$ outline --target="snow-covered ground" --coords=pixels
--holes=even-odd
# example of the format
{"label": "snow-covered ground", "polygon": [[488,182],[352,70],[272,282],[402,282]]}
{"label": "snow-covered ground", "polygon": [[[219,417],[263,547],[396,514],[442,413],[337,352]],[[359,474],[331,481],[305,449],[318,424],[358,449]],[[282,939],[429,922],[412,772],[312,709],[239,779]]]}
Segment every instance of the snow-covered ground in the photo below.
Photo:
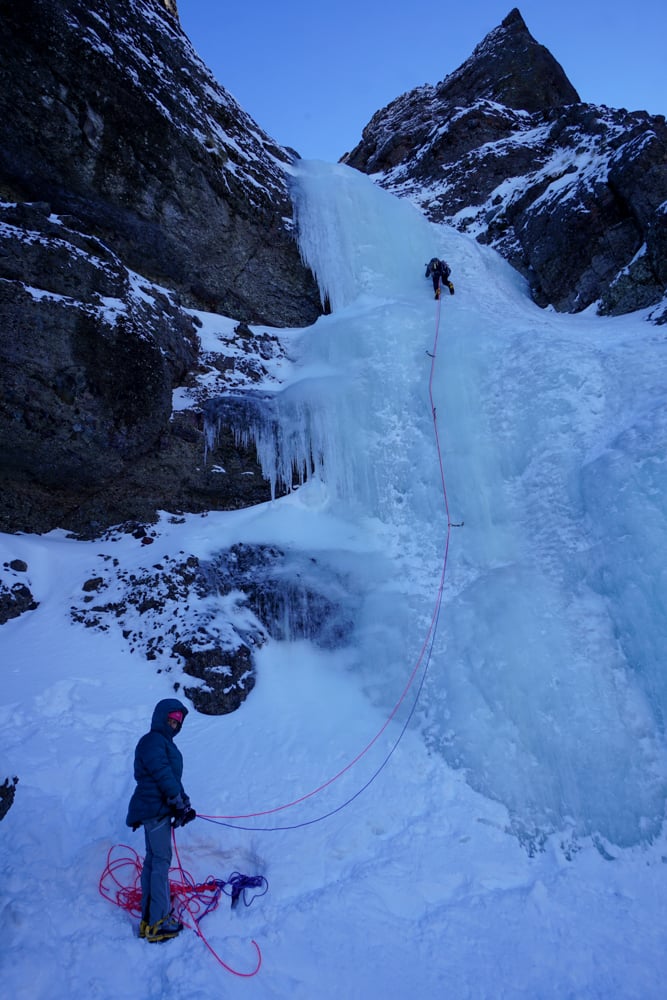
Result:
{"label": "snow-covered ground", "polygon": [[[664,727],[667,693],[663,663],[667,600],[665,487],[667,352],[666,332],[635,316],[611,320],[541,311],[532,304],[522,280],[495,254],[451,230],[431,226],[412,208],[345,167],[303,164],[294,191],[303,248],[335,310],[307,330],[279,332],[290,360],[271,371],[272,420],[255,428],[266,475],[278,480],[293,461],[316,470],[303,486],[283,499],[250,510],[162,519],[149,546],[127,533],[83,543],[56,531],[47,536],[0,536],[0,572],[5,583],[27,583],[40,606],[1,627],[0,776],[20,776],[15,803],[0,827],[0,978],[4,995],[25,1000],[246,997],[300,1000],[433,998],[657,1000],[666,994],[667,850],[663,830],[667,769]],[[263,962],[257,975],[240,979],[222,967],[192,931],[157,947],[138,940],[135,920],[100,896],[97,883],[113,845],[144,846],[124,825],[135,743],[147,728],[155,701],[172,694],[178,671],[161,672],[122,636],[141,620],[100,631],[72,620],[85,583],[102,564],[135,573],[187,553],[205,559],[238,542],[266,543],[311,557],[323,578],[335,574],[355,607],[353,639],[341,648],[322,648],[302,639],[267,643],[258,654],[258,684],[238,712],[221,718],[190,714],[178,740],[185,757],[184,783],[199,814],[227,817],[222,825],[200,818],[176,835],[181,863],[198,880],[238,871],[267,877],[269,893],[231,912],[226,901],[200,925],[212,949],[238,972],[254,969],[258,942]],[[457,293],[436,306],[422,265],[435,253],[449,259]],[[202,316],[207,351],[229,336],[229,320]],[[431,631],[446,550],[445,584],[435,636]],[[428,396],[431,379],[438,438]],[[443,497],[438,440],[448,496]]]}

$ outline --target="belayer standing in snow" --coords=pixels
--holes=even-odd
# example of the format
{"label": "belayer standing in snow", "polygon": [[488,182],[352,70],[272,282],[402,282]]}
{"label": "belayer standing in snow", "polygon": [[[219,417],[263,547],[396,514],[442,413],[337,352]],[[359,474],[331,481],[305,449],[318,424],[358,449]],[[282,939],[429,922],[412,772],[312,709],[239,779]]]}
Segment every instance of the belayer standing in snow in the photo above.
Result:
{"label": "belayer standing in snow", "polygon": [[440,293],[441,285],[446,285],[449,289],[450,294],[454,296],[454,285],[449,279],[451,272],[450,268],[446,261],[433,257],[426,266],[426,277],[432,277],[435,299],[439,299]]}
{"label": "belayer standing in snow", "polygon": [[153,713],[150,731],[140,738],[135,750],[134,775],[137,784],[129,804],[126,823],[134,829],[144,826],[146,853],[141,875],[142,911],[139,935],[151,943],[175,937],[184,927],[171,911],[169,872],[172,857],[171,836],[172,826],[184,825],[195,818],[196,814],[182,785],[183,758],[174,741],[189,711],[178,699],[164,699],[157,704]]}

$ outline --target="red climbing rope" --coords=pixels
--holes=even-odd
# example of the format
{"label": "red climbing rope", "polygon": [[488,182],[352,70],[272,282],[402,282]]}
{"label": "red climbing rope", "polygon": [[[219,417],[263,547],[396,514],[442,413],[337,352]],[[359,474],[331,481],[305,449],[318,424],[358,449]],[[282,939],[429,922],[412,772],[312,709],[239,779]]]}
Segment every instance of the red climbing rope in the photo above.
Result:
{"label": "red climbing rope", "polygon": [[[450,515],[446,485],[443,460],[438,429],[436,410],[433,395],[433,383],[440,331],[441,303],[440,296],[437,301],[435,333],[433,347],[431,354],[431,365],[429,379],[429,398],[433,422],[443,498],[447,520],[447,528],[445,548],[443,558],[443,584],[447,563],[449,544],[452,525]],[[439,599],[442,595],[442,590],[440,590]]]}

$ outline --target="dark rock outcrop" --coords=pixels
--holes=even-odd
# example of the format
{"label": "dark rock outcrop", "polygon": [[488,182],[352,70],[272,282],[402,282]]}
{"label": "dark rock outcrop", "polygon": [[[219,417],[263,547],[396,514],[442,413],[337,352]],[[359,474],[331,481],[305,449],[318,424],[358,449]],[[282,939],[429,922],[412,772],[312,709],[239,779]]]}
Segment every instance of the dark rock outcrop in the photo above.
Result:
{"label": "dark rock outcrop", "polygon": [[202,422],[196,408],[172,414],[173,388],[192,383],[202,366],[196,322],[185,307],[204,308],[243,320],[280,326],[310,324],[321,311],[313,275],[303,266],[291,228],[287,171],[294,155],[275,144],[213,79],[182,33],[174,0],[27,1],[0,5],[0,478],[0,531],[44,531],[60,526],[89,536],[124,520],[154,520],[156,510],[228,509],[267,499],[269,493],[253,458],[228,437],[220,441],[215,458],[225,476],[204,468]]}
{"label": "dark rock outcrop", "polygon": [[285,552],[275,547],[237,544],[210,560],[201,570],[209,591],[225,594],[240,591],[253,614],[272,638],[281,641],[307,640],[322,648],[339,648],[349,642],[353,630],[354,614],[359,595],[352,592],[349,579],[328,566],[326,574],[312,556],[297,551]]}
{"label": "dark rock outcrop", "polygon": [[18,777],[13,777],[12,779],[6,778],[0,786],[0,821],[4,818],[14,802]]}
{"label": "dark rock outcrop", "polygon": [[[82,584],[81,595],[70,608],[71,621],[99,631],[119,630],[133,653],[142,653],[158,672],[174,678],[174,691],[181,691],[202,714],[217,715],[235,711],[255,686],[255,672],[252,651],[264,643],[267,636],[263,627],[244,610],[237,615],[236,600],[228,600],[224,615],[210,596],[219,594],[219,588],[212,580],[209,568],[195,556],[182,554],[180,560],[162,554],[150,565],[128,570],[117,560],[102,555],[94,573]],[[140,544],[154,543],[156,536],[137,525],[133,533]]]}
{"label": "dark rock outcrop", "polygon": [[[307,640],[324,649],[336,649],[350,643],[360,599],[346,571],[299,551],[283,551],[273,546],[236,544],[205,560],[183,553],[177,558],[155,552],[155,560],[138,568],[133,557],[130,569],[109,554],[100,554],[69,610],[72,622],[103,632],[118,630],[133,654],[142,654],[158,673],[169,676],[176,691],[181,691],[202,714],[219,715],[235,711],[253,689],[256,681],[255,653],[270,637],[280,641]],[[140,545],[159,541],[159,530],[136,527],[132,533]],[[119,529],[114,529],[104,537],[114,539]]]}
{"label": "dark rock outcrop", "polygon": [[666,315],[661,304],[667,283],[667,263],[664,204],[667,199],[667,130],[664,117],[583,104],[555,58],[533,39],[516,8],[480,44],[466,63],[436,86],[423,86],[397,99],[371,119],[358,146],[342,159],[349,165],[375,176],[379,184],[416,202],[431,220],[450,224],[497,248],[530,282],[537,303],[576,313],[596,302],[601,313],[619,314],[654,305],[657,321]]}
{"label": "dark rock outcrop", "polygon": [[31,581],[26,575],[28,571],[28,566],[23,560],[15,559],[10,562],[4,563],[0,568],[0,626],[8,621],[21,615],[25,612],[35,610],[39,605],[31,591]]}
{"label": "dark rock outcrop", "polygon": [[30,590],[25,584],[17,583],[8,588],[0,582],[0,625],[5,623],[10,619],[18,617],[26,611],[35,610],[38,606]]}
{"label": "dark rock outcrop", "polygon": [[184,674],[201,682],[197,685],[183,684],[183,694],[191,700],[196,710],[207,715],[220,715],[235,711],[243,702],[255,686],[255,672],[250,649],[242,644],[235,649],[223,648],[217,645],[204,649],[197,649],[186,643],[175,644],[174,651],[184,659]]}

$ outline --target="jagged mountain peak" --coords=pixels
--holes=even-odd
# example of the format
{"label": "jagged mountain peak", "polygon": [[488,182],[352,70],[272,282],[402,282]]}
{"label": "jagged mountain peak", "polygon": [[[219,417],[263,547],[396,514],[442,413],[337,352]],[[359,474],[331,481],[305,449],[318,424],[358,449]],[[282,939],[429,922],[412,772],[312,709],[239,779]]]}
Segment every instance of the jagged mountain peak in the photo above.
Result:
{"label": "jagged mountain peak", "polygon": [[500,25],[487,34],[466,62],[435,87],[438,97],[451,101],[463,98],[467,105],[471,100],[484,99],[491,100],[513,109],[532,112],[580,102],[579,96],[560,65],[550,52],[532,37],[518,8],[513,8]]}
{"label": "jagged mountain peak", "polygon": [[656,322],[667,322],[667,255],[663,236],[667,193],[667,128],[664,117],[583,103],[554,56],[532,37],[519,10],[515,9],[477,45],[470,58],[437,85],[424,85],[400,96],[371,118],[354,150],[341,158],[350,166],[375,177],[378,183],[419,206],[430,220],[451,225],[496,248],[528,279],[536,302],[565,311],[581,311],[596,303],[601,314],[618,314],[657,305],[651,316]]}
{"label": "jagged mountain peak", "polygon": [[360,143],[340,159],[347,164],[368,173],[377,173],[410,161],[432,132],[434,125],[451,119],[462,109],[473,109],[489,102],[518,113],[546,112],[580,102],[579,96],[560,65],[547,49],[532,37],[518,8],[513,8],[501,24],[488,33],[465,62],[436,85],[427,84],[399,96],[374,115],[363,131]]}

